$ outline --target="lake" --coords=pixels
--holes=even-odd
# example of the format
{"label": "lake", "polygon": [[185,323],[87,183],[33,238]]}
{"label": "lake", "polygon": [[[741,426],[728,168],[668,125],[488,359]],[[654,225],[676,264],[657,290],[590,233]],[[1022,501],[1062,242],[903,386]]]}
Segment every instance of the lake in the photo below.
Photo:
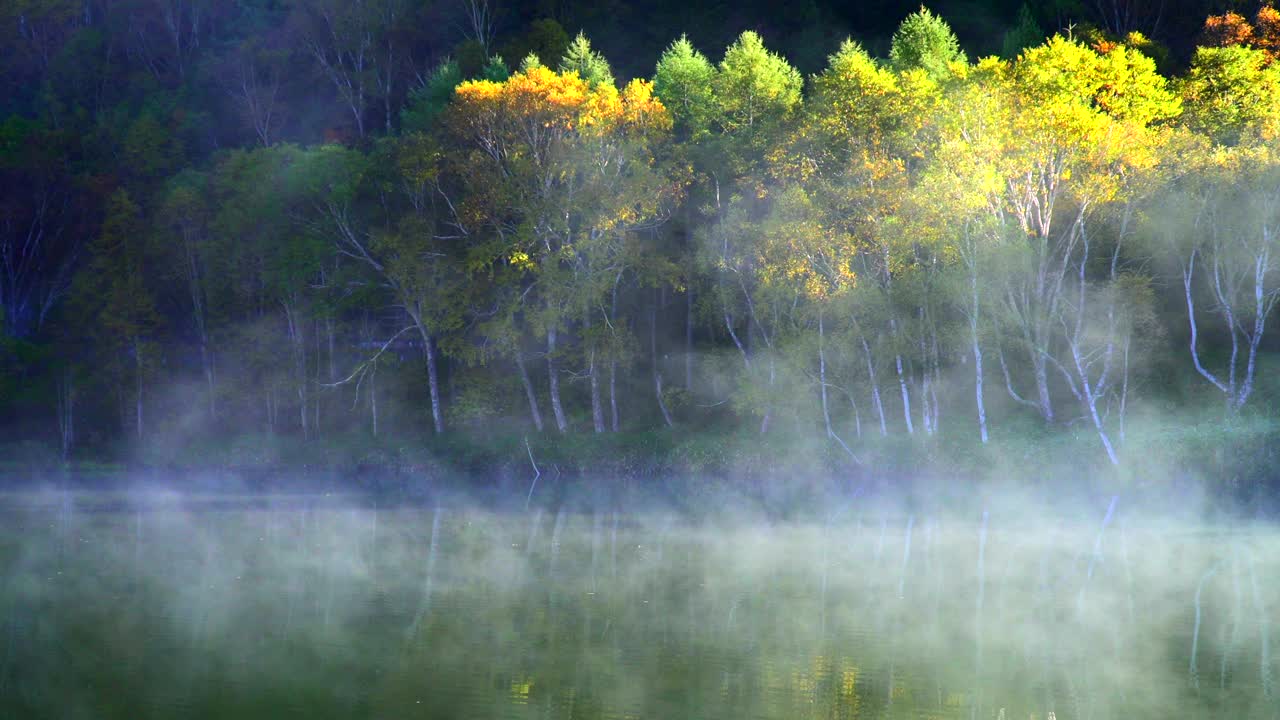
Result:
{"label": "lake", "polygon": [[789,718],[1271,718],[1280,716],[1274,645],[1280,602],[1280,535],[1264,528],[1230,529],[1138,520],[1122,511],[1067,521],[1032,511],[946,518],[852,505],[814,522],[712,516],[693,521],[668,514],[544,509],[500,513],[458,506],[385,508],[339,496],[44,493],[0,495],[0,718]]}

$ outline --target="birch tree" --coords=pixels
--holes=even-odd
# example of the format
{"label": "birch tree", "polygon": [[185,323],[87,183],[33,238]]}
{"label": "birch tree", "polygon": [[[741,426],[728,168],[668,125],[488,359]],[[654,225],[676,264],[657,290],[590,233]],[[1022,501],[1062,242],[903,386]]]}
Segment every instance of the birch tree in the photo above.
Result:
{"label": "birch tree", "polygon": [[[518,296],[523,311],[507,316],[526,320],[527,329],[545,337],[549,399],[558,430],[565,432],[569,426],[560,391],[564,351],[562,331],[597,310],[599,297],[617,272],[618,238],[659,220],[664,202],[677,188],[655,171],[652,145],[670,132],[671,118],[646,81],[632,81],[621,91],[606,81],[592,86],[575,71],[561,74],[536,65],[501,82],[478,80],[460,84],[445,123],[460,149],[450,158],[453,173],[467,197],[453,207],[453,225],[473,243],[473,262],[477,268],[501,266],[515,270],[522,289]],[[594,409],[599,407],[599,385],[590,348],[586,348]],[[602,429],[600,413],[593,411],[593,427]]]}
{"label": "birch tree", "polygon": [[1141,135],[1149,125],[1177,114],[1178,103],[1148,58],[1121,46],[1104,55],[1060,36],[1025,52],[1003,75],[1008,81],[991,89],[1006,94],[1005,139],[1000,169],[1004,191],[1003,203],[1027,240],[1015,253],[1000,296],[1001,307],[1032,370],[1035,391],[1028,400],[1008,385],[1012,397],[1033,406],[1046,422],[1054,422],[1055,412],[1049,377],[1056,364],[1054,345],[1066,290],[1070,286],[1090,212],[1115,197],[1119,180],[1133,163],[1143,161]]}
{"label": "birch tree", "polygon": [[[1154,223],[1178,259],[1180,280],[1189,332],[1189,354],[1196,373],[1222,394],[1229,410],[1236,411],[1244,406],[1254,391],[1261,344],[1268,320],[1280,294],[1280,275],[1277,271],[1277,228],[1280,224],[1280,161],[1268,145],[1254,147],[1206,148],[1200,161],[1179,179]],[[1201,334],[1208,325],[1213,336],[1226,339],[1226,356],[1212,362],[1203,355]]]}

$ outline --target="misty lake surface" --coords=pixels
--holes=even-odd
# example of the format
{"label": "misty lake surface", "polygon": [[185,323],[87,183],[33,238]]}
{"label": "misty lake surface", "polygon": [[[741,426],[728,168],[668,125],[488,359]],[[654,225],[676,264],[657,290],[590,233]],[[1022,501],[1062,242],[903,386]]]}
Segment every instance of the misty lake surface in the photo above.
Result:
{"label": "misty lake surface", "polygon": [[774,523],[750,519],[686,521],[660,515],[542,510],[501,514],[450,507],[385,509],[329,497],[116,496],[56,493],[0,496],[0,718],[970,718],[1270,718],[1278,716],[1274,647],[1280,601],[1280,536],[1265,529],[1225,531],[1096,518],[1074,524],[1012,516],[944,519],[852,507],[826,523]]}

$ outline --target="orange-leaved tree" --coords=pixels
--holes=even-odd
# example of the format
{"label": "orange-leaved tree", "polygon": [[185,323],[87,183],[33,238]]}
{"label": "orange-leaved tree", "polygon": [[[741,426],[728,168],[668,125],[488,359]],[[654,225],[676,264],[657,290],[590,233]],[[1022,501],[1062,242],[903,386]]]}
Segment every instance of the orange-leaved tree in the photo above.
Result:
{"label": "orange-leaved tree", "polygon": [[1210,16],[1206,19],[1200,40],[1201,46],[1214,47],[1248,46],[1265,52],[1272,62],[1280,56],[1280,12],[1271,3],[1263,3],[1255,13],[1252,24],[1243,16],[1234,12]]}

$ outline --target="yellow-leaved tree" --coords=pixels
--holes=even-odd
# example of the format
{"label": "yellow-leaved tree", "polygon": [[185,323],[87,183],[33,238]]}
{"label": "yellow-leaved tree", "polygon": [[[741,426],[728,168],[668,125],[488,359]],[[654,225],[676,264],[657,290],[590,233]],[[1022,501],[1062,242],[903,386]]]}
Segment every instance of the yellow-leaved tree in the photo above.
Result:
{"label": "yellow-leaved tree", "polygon": [[[1010,396],[1035,408],[1047,423],[1055,419],[1050,377],[1052,370],[1090,418],[1112,464],[1118,461],[1098,404],[1114,389],[1112,371],[1118,349],[1115,295],[1089,283],[1086,269],[1099,253],[1108,251],[1113,259],[1107,283],[1115,283],[1123,230],[1111,237],[1107,246],[1092,231],[1096,215],[1119,198],[1134,178],[1155,166],[1160,124],[1180,113],[1180,103],[1150,58],[1120,44],[1103,54],[1072,40],[1057,35],[1043,45],[1026,50],[1014,63],[996,65],[981,76],[986,92],[1002,97],[997,121],[1001,145],[996,166],[1000,194],[991,204],[993,212],[1008,215],[1023,241],[1006,244],[996,303],[1001,312],[1000,324],[1010,330],[1010,347],[1018,350],[1031,369],[1036,394],[1025,399],[1005,373]],[[1100,315],[1106,318],[1101,333],[1088,319]],[[1098,297],[1111,298],[1098,307]]]}
{"label": "yellow-leaved tree", "polygon": [[561,361],[570,356],[560,342],[561,331],[574,328],[581,339],[584,374],[590,382],[593,425],[600,432],[604,427],[597,367],[605,349],[593,326],[611,324],[612,314],[604,300],[635,254],[628,246],[640,240],[642,229],[662,221],[680,186],[660,160],[671,129],[671,117],[645,80],[633,80],[620,91],[610,81],[587,82],[573,69],[560,73],[534,64],[503,82],[480,80],[461,83],[446,114],[446,128],[452,140],[445,160],[461,198],[455,203],[455,225],[470,243],[469,264],[473,272],[504,273],[508,278],[494,314],[506,323],[506,345],[521,375],[535,423],[541,425],[537,399],[526,369],[522,341],[527,333],[545,338],[550,400],[557,427],[563,432],[569,428],[560,393]]}

